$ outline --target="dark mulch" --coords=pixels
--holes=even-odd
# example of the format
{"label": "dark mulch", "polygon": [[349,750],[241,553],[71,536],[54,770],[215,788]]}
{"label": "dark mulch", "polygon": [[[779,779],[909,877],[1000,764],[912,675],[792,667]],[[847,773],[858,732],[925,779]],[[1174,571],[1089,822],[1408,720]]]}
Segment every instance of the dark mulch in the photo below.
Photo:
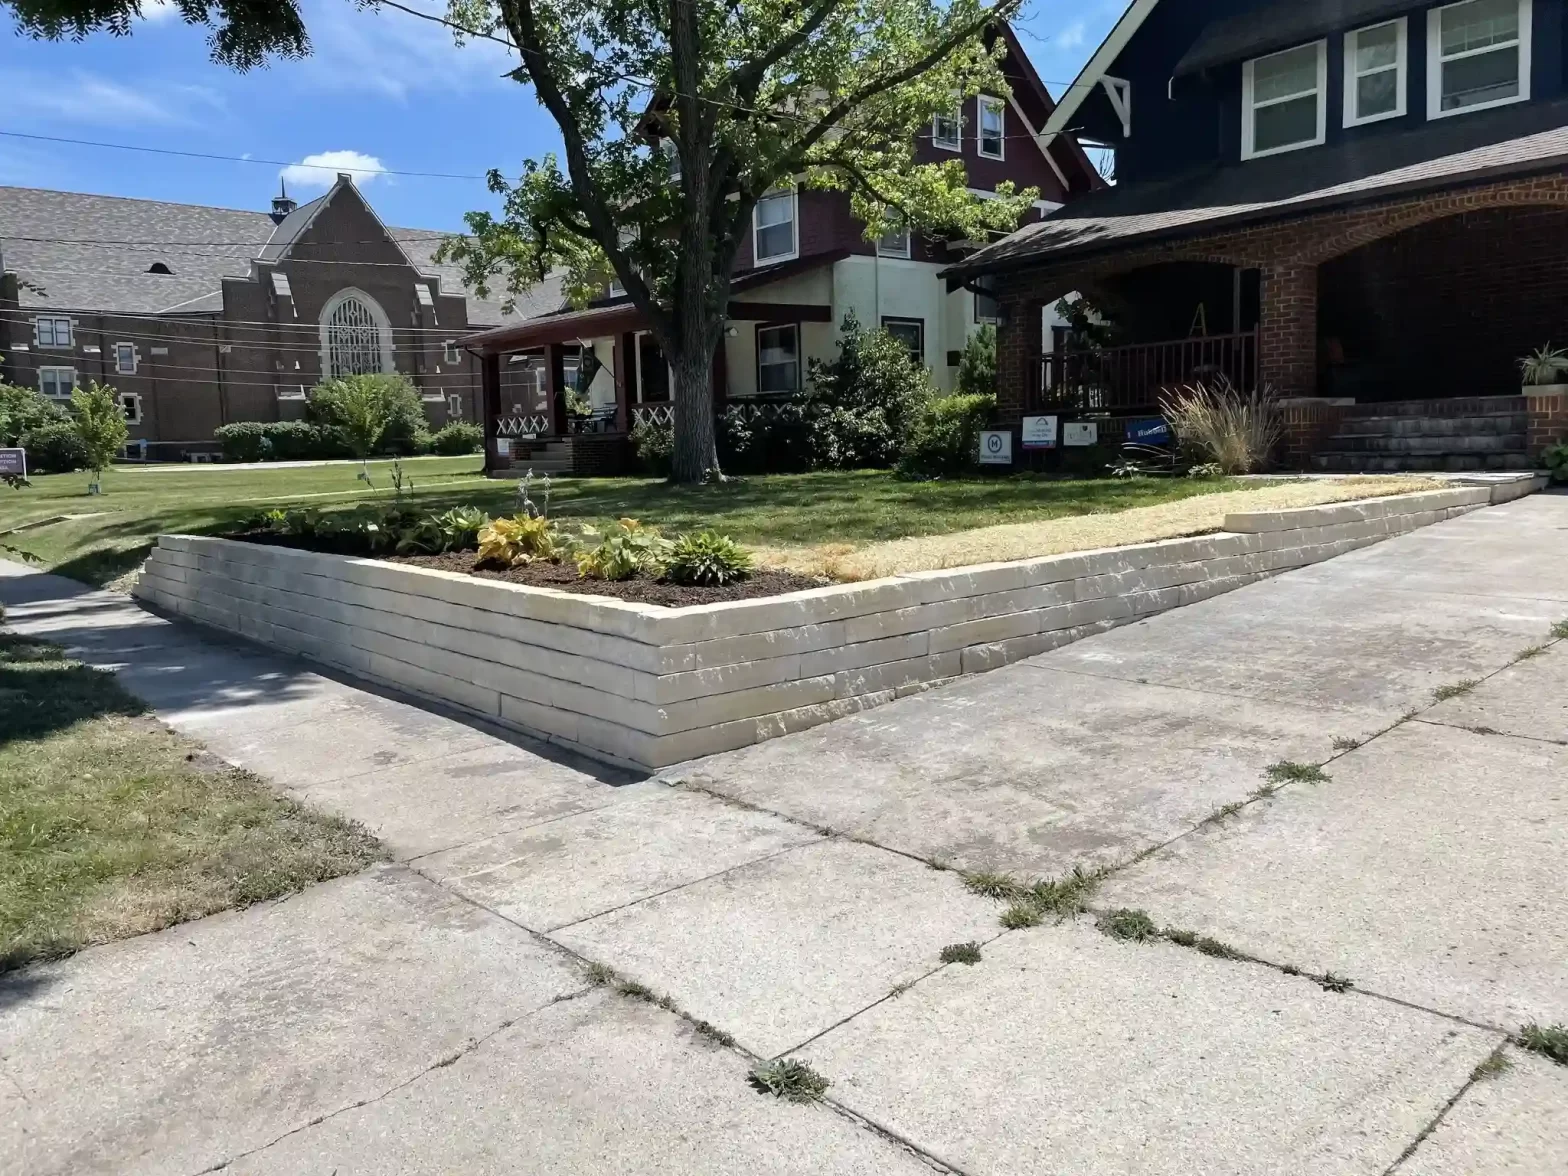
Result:
{"label": "dark mulch", "polygon": [[507,570],[475,569],[473,552],[458,552],[439,555],[370,555],[357,547],[329,539],[282,536],[268,532],[231,533],[225,538],[334,554],[355,555],[539,587],[546,587],[569,592],[613,597],[627,601],[673,607],[767,597],[824,586],[831,582],[785,571],[762,570],[743,581],[723,587],[684,586],[640,577],[625,581],[586,580],[579,577],[574,565],[537,563]]}

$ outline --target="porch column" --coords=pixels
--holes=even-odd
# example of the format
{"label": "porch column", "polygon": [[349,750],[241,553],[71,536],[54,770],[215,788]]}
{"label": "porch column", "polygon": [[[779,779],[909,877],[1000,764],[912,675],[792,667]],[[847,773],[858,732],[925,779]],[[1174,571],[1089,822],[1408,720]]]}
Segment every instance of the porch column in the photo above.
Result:
{"label": "porch column", "polygon": [[485,472],[488,476],[501,467],[496,454],[497,425],[500,412],[500,371],[499,356],[495,354],[482,354],[480,358],[480,412],[484,430],[485,444]]}
{"label": "porch column", "polygon": [[561,437],[567,433],[564,394],[562,384],[561,348],[559,344],[545,344],[544,353],[544,376],[550,432],[552,436]]}
{"label": "porch column", "polygon": [[1317,395],[1317,266],[1306,262],[1291,260],[1268,265],[1261,270],[1261,305],[1259,335],[1259,383],[1271,387],[1277,395],[1291,397]]}
{"label": "porch column", "polygon": [[616,431],[623,433],[629,432],[631,427],[630,412],[632,377],[630,366],[634,361],[629,335],[620,332],[614,337],[613,348],[614,385],[616,401]]}

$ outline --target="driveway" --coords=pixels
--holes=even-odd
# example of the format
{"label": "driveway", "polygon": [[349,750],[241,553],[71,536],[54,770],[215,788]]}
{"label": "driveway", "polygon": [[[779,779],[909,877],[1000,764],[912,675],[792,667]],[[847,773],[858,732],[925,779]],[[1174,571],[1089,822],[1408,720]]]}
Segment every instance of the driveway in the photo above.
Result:
{"label": "driveway", "polygon": [[[1539,495],[1457,519],[830,725],[637,780],[148,615],[120,597],[34,574],[0,575],[11,622],[114,668],[173,726],[314,804],[361,819],[386,841],[397,862],[278,901],[98,948],[0,980],[0,1170],[33,1173],[591,1173],[1331,1173],[1470,1176],[1558,1171],[1568,1122],[1568,1070],[1507,1043],[1523,1024],[1568,1021],[1568,642],[1548,635],[1568,614],[1568,496]],[[1001,903],[966,885],[965,874],[1060,879],[1076,869],[1100,874],[1084,913],[1006,930]],[[776,1057],[803,1060],[830,1082],[822,1102],[795,1105],[751,1089],[748,1071]],[[944,946],[975,944],[979,962],[942,962]]]}

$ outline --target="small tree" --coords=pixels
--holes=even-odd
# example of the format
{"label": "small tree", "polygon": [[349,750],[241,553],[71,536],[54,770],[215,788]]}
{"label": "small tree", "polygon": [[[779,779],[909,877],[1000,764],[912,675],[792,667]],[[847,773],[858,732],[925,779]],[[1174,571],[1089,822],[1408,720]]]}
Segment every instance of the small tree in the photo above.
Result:
{"label": "small tree", "polygon": [[410,409],[421,425],[424,419],[417,392],[402,375],[362,374],[326,381],[312,389],[307,408],[310,419],[323,427],[336,430],[353,455],[362,460],[378,452],[395,424],[401,425],[400,432],[406,432]]}
{"label": "small tree", "polygon": [[35,389],[0,383],[0,447],[17,446],[23,434],[42,427],[67,420],[67,413]]}
{"label": "small tree", "polygon": [[74,390],[71,399],[71,414],[75,429],[86,453],[87,467],[91,473],[88,494],[100,494],[102,474],[125,445],[128,438],[128,430],[125,413],[112,387],[89,381],[88,386]]}
{"label": "small tree", "polygon": [[934,392],[928,372],[910,353],[906,343],[882,329],[864,331],[852,311],[843,319],[837,357],[829,362],[812,360],[809,365],[810,390],[806,402],[812,464],[819,468],[884,468],[893,465],[909,430]]}
{"label": "small tree", "polygon": [[996,358],[997,335],[995,326],[988,323],[983,325],[968,339],[960,361],[957,378],[958,391],[963,395],[995,396],[997,375]]}

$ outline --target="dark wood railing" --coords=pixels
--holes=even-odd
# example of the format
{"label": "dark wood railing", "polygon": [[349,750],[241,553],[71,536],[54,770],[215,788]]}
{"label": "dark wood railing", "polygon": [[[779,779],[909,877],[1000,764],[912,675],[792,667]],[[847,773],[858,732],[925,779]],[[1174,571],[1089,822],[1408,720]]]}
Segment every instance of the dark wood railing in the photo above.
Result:
{"label": "dark wood railing", "polygon": [[1030,409],[1081,412],[1131,412],[1158,408],[1162,390],[1200,381],[1226,380],[1243,394],[1253,391],[1258,382],[1258,334],[1256,330],[1239,334],[1193,337],[1156,343],[1127,345],[1094,350],[1065,350],[1038,356],[1031,393]]}

